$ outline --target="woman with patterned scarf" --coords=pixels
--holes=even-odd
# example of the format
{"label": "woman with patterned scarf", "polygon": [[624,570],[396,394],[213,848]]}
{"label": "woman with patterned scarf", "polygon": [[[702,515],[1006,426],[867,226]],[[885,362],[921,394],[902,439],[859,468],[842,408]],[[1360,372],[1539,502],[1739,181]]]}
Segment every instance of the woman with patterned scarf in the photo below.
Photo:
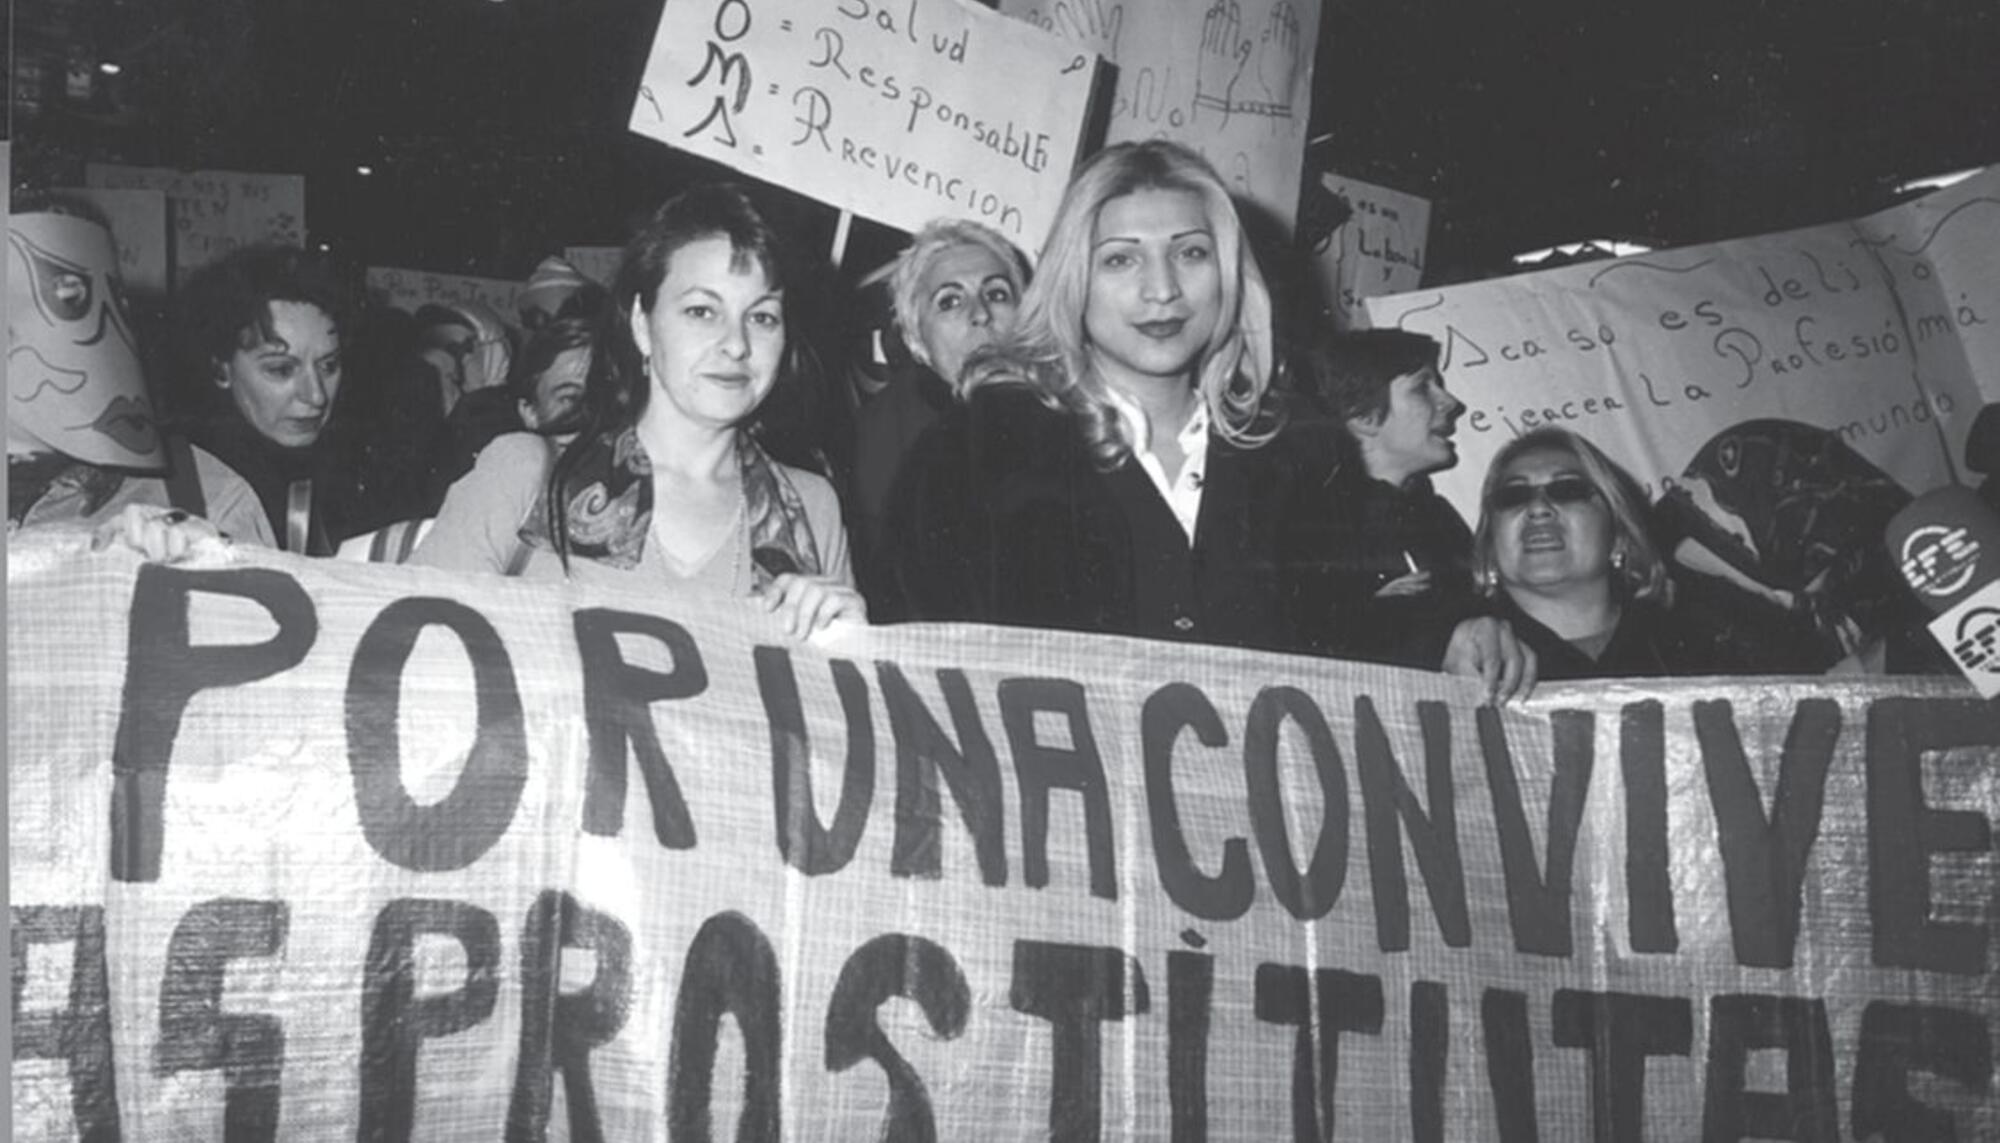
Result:
{"label": "woman with patterned scarf", "polygon": [[784,242],[739,189],[704,184],[665,202],[626,246],[610,311],[584,386],[585,426],[558,455],[546,437],[521,432],[498,437],[481,452],[473,470],[452,486],[413,564],[600,584],[669,584],[681,589],[757,599],[799,637],[839,619],[865,620],[865,604],[853,586],[848,546],[836,493],[828,480],[771,459],[753,432],[775,387],[803,384],[800,340],[788,337],[787,291],[795,272]]}

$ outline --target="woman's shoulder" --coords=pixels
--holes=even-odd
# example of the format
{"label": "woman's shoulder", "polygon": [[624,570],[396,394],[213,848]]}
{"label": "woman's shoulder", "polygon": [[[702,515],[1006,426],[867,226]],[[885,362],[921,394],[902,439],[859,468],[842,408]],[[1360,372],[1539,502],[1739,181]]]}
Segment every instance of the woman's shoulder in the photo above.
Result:
{"label": "woman's shoulder", "polygon": [[780,462],[772,461],[777,468],[782,471],[797,492],[809,511],[831,505],[837,511],[839,504],[838,494],[831,481],[820,473]]}
{"label": "woman's shoulder", "polygon": [[[541,464],[553,455],[553,447],[548,438],[532,432],[521,431],[504,433],[493,438],[479,451],[475,467],[513,471],[531,464]],[[539,480],[540,473],[531,467],[527,471]]]}

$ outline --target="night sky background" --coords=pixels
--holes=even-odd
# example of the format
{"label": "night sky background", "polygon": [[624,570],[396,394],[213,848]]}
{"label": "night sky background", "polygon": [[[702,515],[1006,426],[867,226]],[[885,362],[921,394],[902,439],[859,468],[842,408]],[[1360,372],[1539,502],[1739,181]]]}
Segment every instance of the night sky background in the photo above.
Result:
{"label": "night sky background", "polygon": [[[1892,204],[1897,181],[2000,161],[2000,5],[1990,0],[1488,0],[1330,0],[1320,21],[1309,172],[1324,168],[1428,197],[1435,204],[1428,265],[1433,281],[1499,272],[1518,251],[1595,236],[1678,246],[1853,217]],[[623,128],[661,5],[653,0],[15,0],[9,47],[15,188],[81,182],[84,160],[306,174],[310,237],[353,262],[517,278],[564,245],[615,245],[629,218],[690,178],[727,174]],[[857,222],[851,264],[865,267],[894,248],[896,233]],[[833,209],[797,199],[791,223],[815,241],[831,237]],[[65,66],[115,60],[119,76],[94,75],[87,96],[66,91]]]}

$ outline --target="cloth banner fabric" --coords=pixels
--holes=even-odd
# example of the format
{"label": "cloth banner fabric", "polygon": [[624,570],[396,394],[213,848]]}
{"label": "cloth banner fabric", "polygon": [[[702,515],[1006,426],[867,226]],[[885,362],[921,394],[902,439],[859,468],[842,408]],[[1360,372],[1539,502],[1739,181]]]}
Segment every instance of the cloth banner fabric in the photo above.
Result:
{"label": "cloth banner fabric", "polygon": [[1367,324],[1422,332],[1442,342],[1444,379],[1469,408],[1457,425],[1458,465],[1433,479],[1469,521],[1478,519],[1478,490],[1491,458],[1508,439],[1552,424],[1588,437],[1657,493],[1682,475],[1724,479],[1705,454],[1730,451],[1726,433],[1751,422],[1790,422],[1831,435],[1832,449],[1857,454],[1915,494],[1962,480],[1967,435],[1985,403],[2000,399],[2000,166],[1958,184],[1856,221],[1577,265],[1466,285],[1365,299]]}
{"label": "cloth banner fabric", "polygon": [[1948,682],[1695,681],[1546,686],[1526,708],[1482,709],[1462,681],[1387,668],[1027,630],[947,626],[859,629],[794,644],[759,609],[252,552],[165,567],[59,530],[15,536],[8,567],[14,1130],[21,1139],[826,1139],[1992,1139],[2000,1136],[1993,1053],[1997,710]]}

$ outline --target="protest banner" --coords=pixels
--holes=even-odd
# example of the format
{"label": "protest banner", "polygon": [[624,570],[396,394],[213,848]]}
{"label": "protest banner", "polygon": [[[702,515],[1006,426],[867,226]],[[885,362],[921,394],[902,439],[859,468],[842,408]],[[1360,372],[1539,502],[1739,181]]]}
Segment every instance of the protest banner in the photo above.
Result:
{"label": "protest banner", "polygon": [[175,281],[243,246],[261,244],[302,247],[305,237],[305,179],[301,175],[210,171],[187,171],[94,162],[85,165],[86,186],[109,189],[152,189],[166,194],[172,235],[172,256]]}
{"label": "protest banner", "polygon": [[1226,650],[1022,630],[929,626],[860,630],[800,645],[755,608],[247,552],[204,566],[149,565],[71,532],[18,534],[8,564],[15,1129],[17,1137],[490,1139],[599,1138],[917,1139],[1987,1139],[2000,1132],[1993,1057],[1997,709],[1947,682],[1690,681],[1549,688],[1526,710],[1476,707],[1473,687],[1441,676]]}
{"label": "protest banner", "polygon": [[366,288],[394,307],[412,312],[426,304],[483,303],[511,322],[515,312],[515,300],[523,285],[521,281],[439,273],[406,268],[369,267],[365,274]]}
{"label": "protest banner", "polygon": [[1324,245],[1313,250],[1322,285],[1336,325],[1345,330],[1365,323],[1361,316],[1363,299],[1407,292],[1420,286],[1425,262],[1431,206],[1426,199],[1328,171],[1321,174],[1320,183],[1345,213],[1344,220],[1329,233]]}
{"label": "protest banner", "polygon": [[1860,220],[1709,245],[1662,251],[1364,302],[1369,325],[1422,331],[1444,343],[1444,379],[1470,409],[1458,424],[1459,464],[1434,479],[1470,520],[1488,461],[1505,441],[1539,425],[1560,425],[1590,438],[1657,492],[1688,472],[1692,461],[1733,425],[1784,421],[1820,430],[1914,494],[1955,481],[1968,428],[1985,402],[2000,397],[2000,167],[1965,182]]}
{"label": "protest banner", "polygon": [[1235,193],[1260,206],[1287,228],[1295,221],[1311,104],[1312,77],[1320,18],[1320,0],[1148,0],[1143,4],[1114,0],[1000,0],[1000,11],[1060,35],[1077,47],[1100,54],[1119,67],[1107,142],[1166,137],[1198,149],[1218,168]]}
{"label": "protest banner", "polygon": [[837,4],[782,0],[695,0],[665,6],[629,122],[631,130],[846,210],[909,231],[939,217],[964,217],[987,223],[1030,252],[1037,249],[1052,220],[1078,151],[1095,69],[1094,57],[968,0],[842,0]]}
{"label": "protest banner", "polygon": [[79,196],[102,211],[111,229],[117,250],[119,271],[124,288],[133,293],[163,296],[168,292],[170,243],[167,198],[162,191],[148,189],[67,188],[55,193]]}

